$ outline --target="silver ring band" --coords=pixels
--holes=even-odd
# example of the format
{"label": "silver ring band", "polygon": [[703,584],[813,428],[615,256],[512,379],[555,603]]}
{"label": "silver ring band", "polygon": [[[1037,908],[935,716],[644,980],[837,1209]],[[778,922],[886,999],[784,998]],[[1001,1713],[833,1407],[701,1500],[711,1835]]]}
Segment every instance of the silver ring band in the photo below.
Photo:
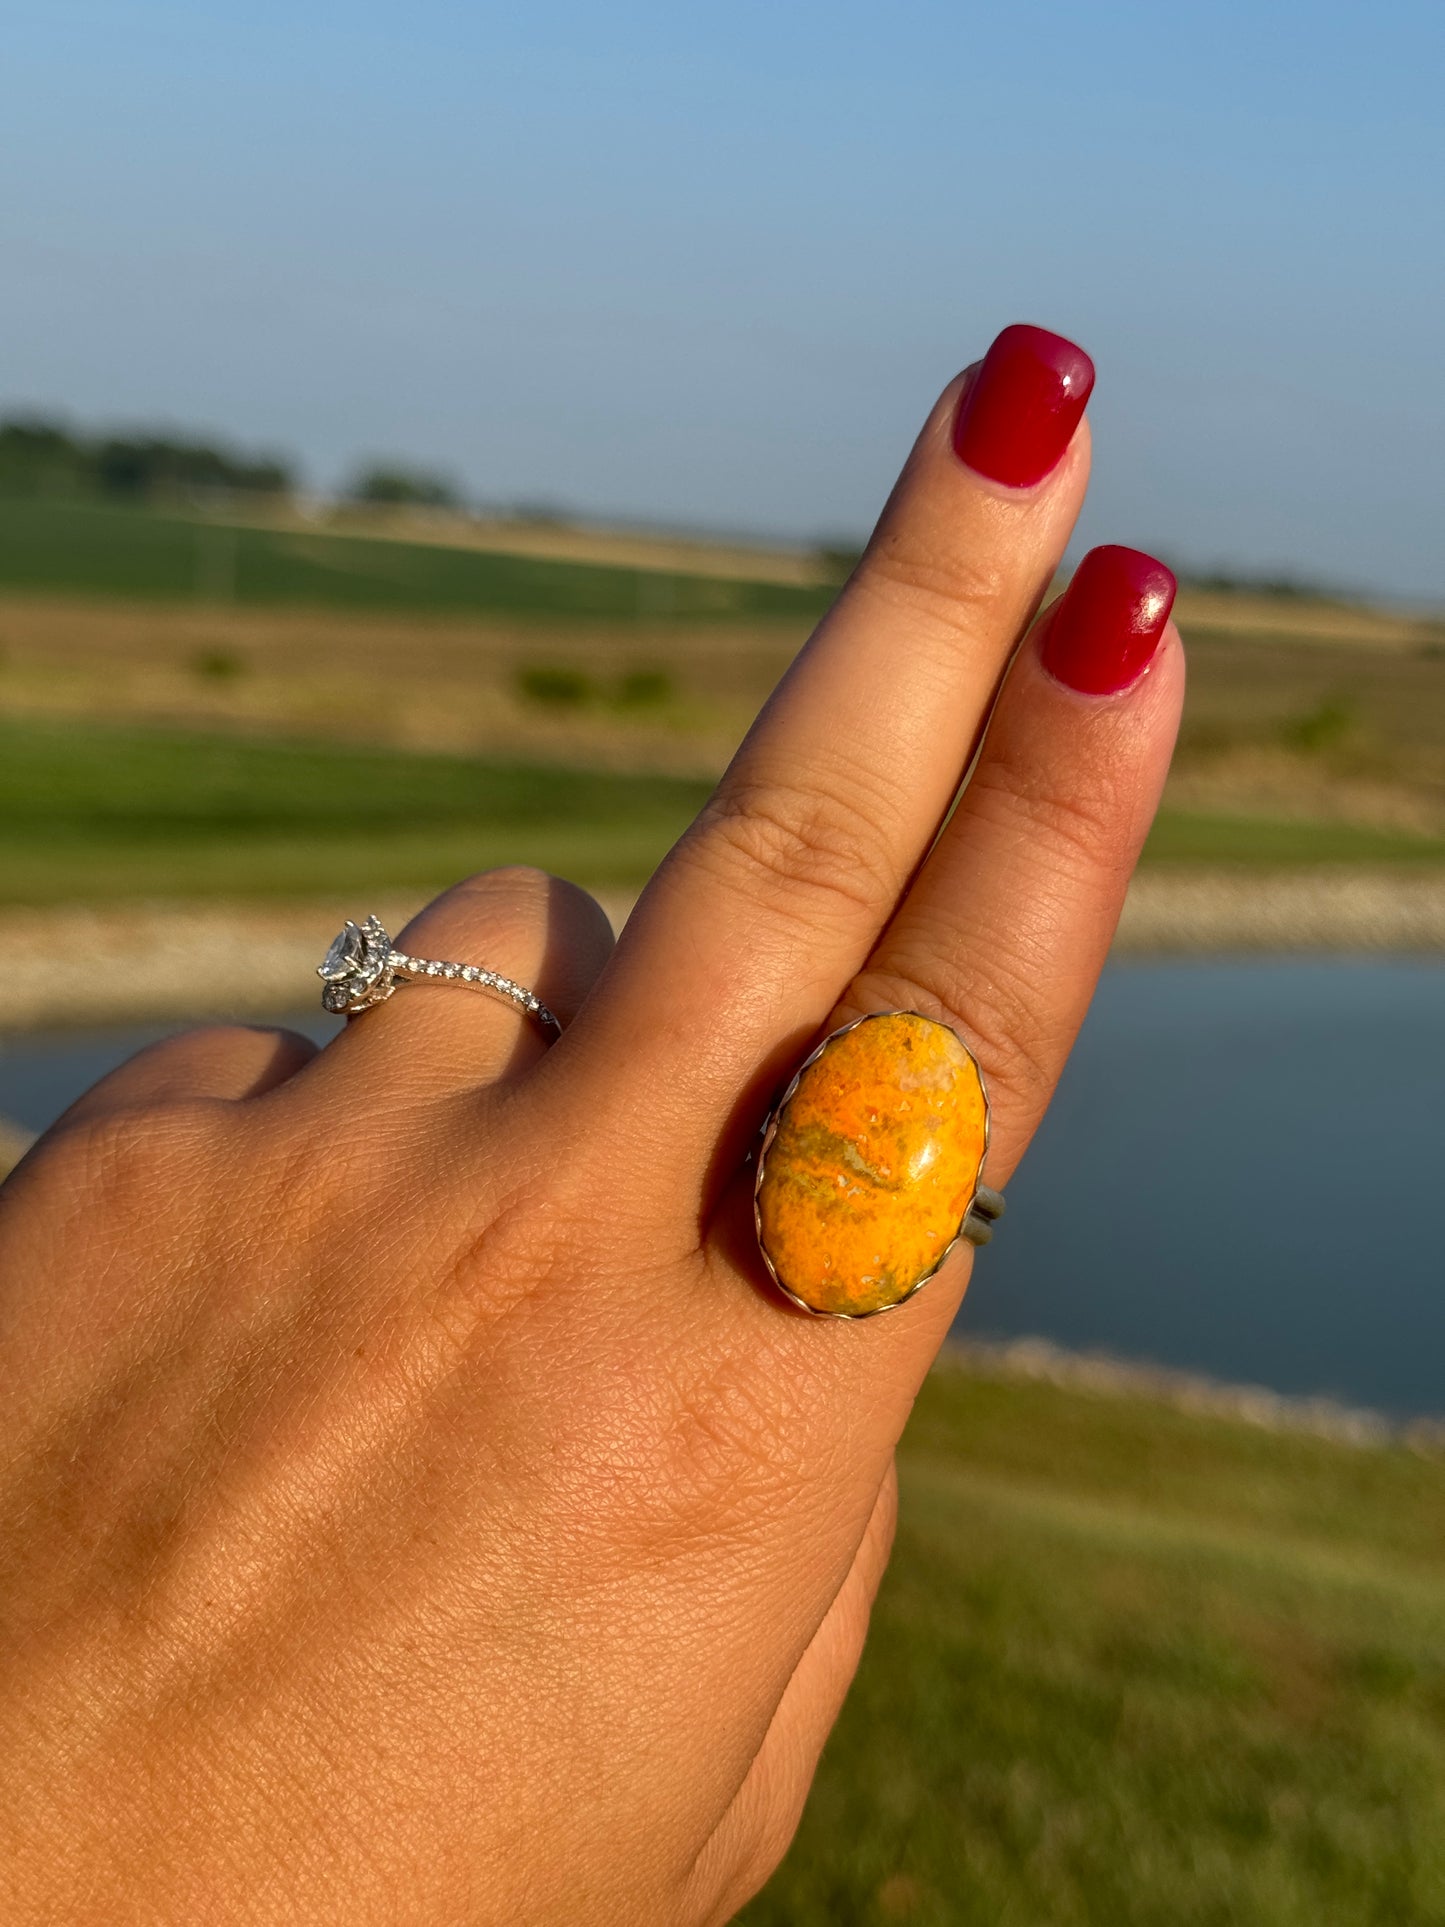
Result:
{"label": "silver ring band", "polygon": [[387,1000],[399,986],[420,982],[454,983],[500,997],[534,1019],[551,1040],[562,1034],[561,1022],[529,989],[502,974],[483,967],[415,957],[395,949],[388,934],[377,918],[369,916],[360,924],[350,920],[333,941],[316,973],[323,979],[322,1004],[329,1013],[350,1017]]}

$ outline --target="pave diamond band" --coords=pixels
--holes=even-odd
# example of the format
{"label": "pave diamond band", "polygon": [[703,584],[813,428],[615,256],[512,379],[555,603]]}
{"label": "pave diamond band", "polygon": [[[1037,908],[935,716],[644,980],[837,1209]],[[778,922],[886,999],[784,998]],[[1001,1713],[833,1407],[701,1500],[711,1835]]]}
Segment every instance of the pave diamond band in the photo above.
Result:
{"label": "pave diamond band", "polygon": [[322,1004],[329,1013],[348,1017],[386,1001],[400,985],[418,982],[452,982],[506,999],[535,1020],[551,1040],[562,1033],[560,1021],[529,989],[504,975],[483,967],[415,957],[394,949],[389,935],[376,917],[370,915],[361,924],[349,920],[331,944],[317,974],[323,979]]}

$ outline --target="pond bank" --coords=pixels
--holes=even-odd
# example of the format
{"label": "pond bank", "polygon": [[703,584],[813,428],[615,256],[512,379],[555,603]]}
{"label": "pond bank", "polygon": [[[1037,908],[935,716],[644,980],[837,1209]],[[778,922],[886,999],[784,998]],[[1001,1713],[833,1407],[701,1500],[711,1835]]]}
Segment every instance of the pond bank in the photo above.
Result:
{"label": "pond bank", "polygon": [[[1390,1415],[1391,1425],[1445,1415],[1445,1305],[1439,1287],[1438,1164],[1439,1066],[1445,1062],[1445,958],[1319,956],[1116,958],[1105,973],[1057,1094],[1020,1170],[1011,1177],[1005,1232],[983,1253],[953,1335],[968,1342],[1043,1337],[1065,1352],[1143,1359],[1194,1377]],[[0,1113],[27,1131],[43,1130],[78,1095],[140,1048],[177,1028],[175,1014],[150,1021],[12,1032],[0,1040]],[[316,1006],[289,995],[256,1017],[292,1025],[321,1041],[336,1029]]]}
{"label": "pond bank", "polygon": [[1295,1433],[1362,1448],[1396,1445],[1445,1460],[1445,1418],[1419,1418],[1403,1421],[1370,1408],[1352,1406],[1331,1398],[1282,1394],[1264,1386],[1232,1383],[1155,1364],[1120,1358],[1106,1353],[1072,1351],[1040,1336],[1001,1341],[958,1337],[955,1332],[943,1348],[934,1368],[992,1380],[1034,1382],[1102,1400],[1140,1398],[1185,1414],[1228,1421],[1268,1431]]}
{"label": "pond bank", "polygon": [[[200,901],[9,909],[0,913],[6,973],[0,1032],[133,1021],[261,1016],[308,1001],[316,962],[339,923],[359,906],[315,901],[237,903]],[[1129,957],[1331,952],[1394,955],[1445,955],[1445,872],[1399,870],[1356,871],[1330,868],[1287,873],[1224,871],[1146,871],[1134,881],[1116,943],[1116,955]],[[367,904],[396,932],[422,900],[414,895]],[[598,892],[617,927],[635,900],[631,892]]]}

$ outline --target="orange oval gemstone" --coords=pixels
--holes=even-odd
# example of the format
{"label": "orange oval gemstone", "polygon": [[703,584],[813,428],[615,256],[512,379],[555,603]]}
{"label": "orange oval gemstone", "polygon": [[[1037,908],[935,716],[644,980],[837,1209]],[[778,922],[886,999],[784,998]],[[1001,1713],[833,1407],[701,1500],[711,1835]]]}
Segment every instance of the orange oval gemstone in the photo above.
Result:
{"label": "orange oval gemstone", "polygon": [[900,1303],[929,1276],[959,1232],[978,1187],[987,1140],[987,1102],[977,1064],[952,1028],[914,1013],[898,1012],[871,1017],[830,1036],[782,1106],[774,1134],[765,1151],[756,1192],[758,1238],[781,1286],[815,1311],[858,1316]]}

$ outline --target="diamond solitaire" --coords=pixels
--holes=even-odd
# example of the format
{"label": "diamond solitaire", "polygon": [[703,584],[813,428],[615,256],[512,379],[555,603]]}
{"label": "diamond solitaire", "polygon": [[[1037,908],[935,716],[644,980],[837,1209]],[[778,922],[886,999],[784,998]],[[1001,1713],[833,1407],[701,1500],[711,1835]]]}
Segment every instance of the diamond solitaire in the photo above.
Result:
{"label": "diamond solitaire", "polygon": [[562,1032],[559,1020],[529,989],[506,976],[483,967],[414,957],[396,950],[379,919],[370,915],[362,923],[348,921],[332,942],[317,973],[323,980],[322,1004],[328,1012],[349,1017],[388,1000],[397,988],[413,982],[452,982],[503,998],[533,1018],[551,1040]]}
{"label": "diamond solitaire", "polygon": [[395,988],[390,937],[374,915],[361,924],[349,920],[332,942],[317,973],[324,980],[323,1007],[334,1014],[349,1014],[385,1000]]}

